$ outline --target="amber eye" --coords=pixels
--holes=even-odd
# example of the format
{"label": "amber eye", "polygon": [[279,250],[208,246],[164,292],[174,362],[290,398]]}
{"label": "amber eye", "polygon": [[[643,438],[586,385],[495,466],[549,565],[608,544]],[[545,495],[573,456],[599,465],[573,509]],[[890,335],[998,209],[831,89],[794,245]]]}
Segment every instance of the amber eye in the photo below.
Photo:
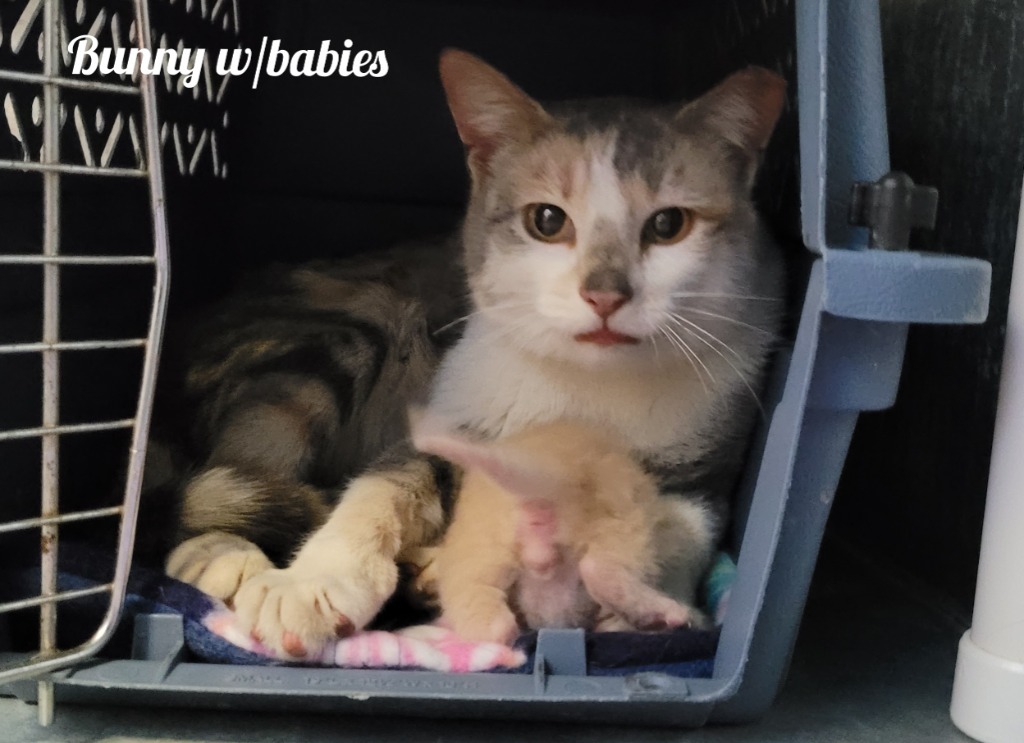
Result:
{"label": "amber eye", "polygon": [[527,230],[532,236],[541,241],[553,243],[571,242],[575,237],[573,223],[563,209],[554,205],[541,203],[528,205],[524,212],[524,223]]}
{"label": "amber eye", "polygon": [[691,210],[677,207],[671,207],[657,211],[645,222],[642,232],[642,239],[645,244],[672,244],[685,238],[692,228],[694,218]]}

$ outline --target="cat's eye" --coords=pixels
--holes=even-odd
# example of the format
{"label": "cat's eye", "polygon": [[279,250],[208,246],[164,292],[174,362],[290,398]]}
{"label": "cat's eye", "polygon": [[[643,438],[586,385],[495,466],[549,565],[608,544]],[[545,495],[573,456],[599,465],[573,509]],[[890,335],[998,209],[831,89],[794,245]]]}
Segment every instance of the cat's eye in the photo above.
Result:
{"label": "cat's eye", "polygon": [[524,211],[524,225],[530,235],[539,240],[552,243],[561,243],[570,242],[575,239],[574,225],[564,210],[552,204],[541,203],[528,205]]}
{"label": "cat's eye", "polygon": [[642,230],[642,240],[644,244],[653,244],[666,245],[678,242],[687,236],[692,228],[694,220],[693,212],[688,209],[677,207],[670,207],[656,212],[647,219]]}

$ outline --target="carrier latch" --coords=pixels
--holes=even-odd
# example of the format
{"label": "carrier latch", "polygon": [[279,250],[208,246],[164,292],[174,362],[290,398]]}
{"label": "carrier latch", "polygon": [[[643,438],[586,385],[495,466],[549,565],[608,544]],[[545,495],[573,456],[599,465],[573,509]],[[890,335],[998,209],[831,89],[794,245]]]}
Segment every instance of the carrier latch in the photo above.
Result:
{"label": "carrier latch", "polygon": [[909,246],[910,230],[917,227],[934,228],[938,201],[938,191],[935,187],[917,185],[907,174],[897,171],[891,171],[875,182],[857,182],[852,188],[849,221],[852,225],[868,227],[870,231],[869,246],[889,250],[906,250]]}

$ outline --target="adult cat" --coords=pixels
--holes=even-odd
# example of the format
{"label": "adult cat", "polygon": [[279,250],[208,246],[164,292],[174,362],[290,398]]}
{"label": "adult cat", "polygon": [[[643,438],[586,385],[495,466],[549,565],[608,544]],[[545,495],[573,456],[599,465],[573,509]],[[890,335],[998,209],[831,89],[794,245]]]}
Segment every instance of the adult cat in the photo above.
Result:
{"label": "adult cat", "polygon": [[[495,438],[534,425],[566,417],[611,430],[626,440],[665,493],[677,494],[687,505],[689,521],[670,593],[690,597],[726,522],[728,501],[757,409],[756,395],[781,316],[782,272],[778,252],[758,220],[750,195],[757,167],[784,103],[784,81],[759,67],[742,70],[690,104],[670,106],[619,100],[573,102],[542,107],[494,69],[467,53],[450,50],[441,56],[441,77],[458,132],[467,149],[472,188],[460,240],[473,307],[462,339],[446,354],[434,378],[428,405],[446,420]],[[265,643],[299,657],[331,636],[365,626],[396,588],[398,563],[441,536],[447,519],[436,466],[401,443],[348,484],[326,522],[308,538],[285,569],[273,569],[257,547],[226,525],[187,540],[170,556],[169,570],[179,575],[217,574],[235,608]],[[404,404],[411,387],[396,387],[392,404]]]}

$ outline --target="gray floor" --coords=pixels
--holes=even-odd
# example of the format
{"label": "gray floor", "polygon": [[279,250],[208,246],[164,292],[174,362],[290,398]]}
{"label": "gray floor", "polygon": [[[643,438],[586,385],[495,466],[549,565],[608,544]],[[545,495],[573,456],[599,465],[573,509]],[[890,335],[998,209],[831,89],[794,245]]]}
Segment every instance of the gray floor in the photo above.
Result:
{"label": "gray floor", "polygon": [[789,679],[774,709],[758,725],[683,731],[628,728],[513,724],[509,723],[346,718],[281,714],[217,713],[207,711],[60,707],[55,725],[45,730],[35,726],[35,708],[13,699],[0,699],[0,741],[34,742],[51,741],[303,741],[487,741],[493,743],[534,739],[541,741],[685,741],[689,743],[859,743],[863,742],[946,743],[971,740],[954,729],[947,712],[958,639],[967,620],[906,576],[897,576],[846,547],[827,547],[812,591]]}

